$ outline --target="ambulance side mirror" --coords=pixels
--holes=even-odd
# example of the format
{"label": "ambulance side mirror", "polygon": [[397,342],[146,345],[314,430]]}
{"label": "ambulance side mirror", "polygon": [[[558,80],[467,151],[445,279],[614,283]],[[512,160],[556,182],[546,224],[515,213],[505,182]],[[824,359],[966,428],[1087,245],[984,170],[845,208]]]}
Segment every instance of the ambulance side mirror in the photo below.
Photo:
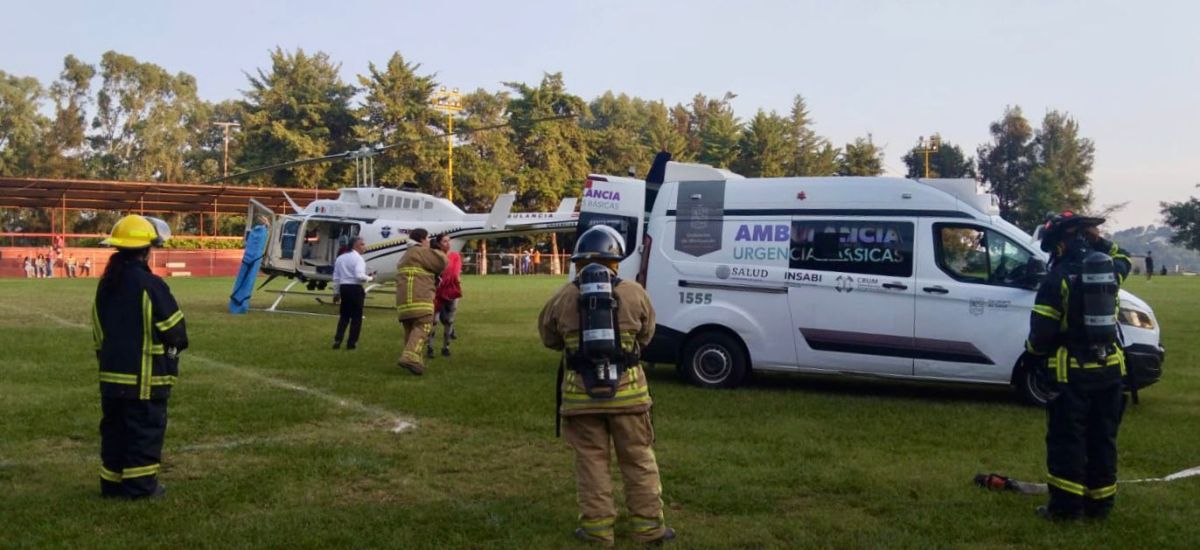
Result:
{"label": "ambulance side mirror", "polygon": [[1032,290],[1036,290],[1047,273],[1047,267],[1044,261],[1037,257],[1031,257],[1025,265],[1022,276],[1017,280],[1017,284],[1022,287]]}

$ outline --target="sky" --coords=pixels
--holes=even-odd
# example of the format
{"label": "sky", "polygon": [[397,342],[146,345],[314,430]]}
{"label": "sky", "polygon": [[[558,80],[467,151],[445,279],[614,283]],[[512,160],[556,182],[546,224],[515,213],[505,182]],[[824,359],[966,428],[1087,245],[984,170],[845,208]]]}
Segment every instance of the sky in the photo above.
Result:
{"label": "sky", "polygon": [[991,139],[987,128],[1010,105],[1019,105],[1035,127],[1049,110],[1069,112],[1096,146],[1093,188],[1096,206],[1128,202],[1110,221],[1110,229],[1161,223],[1158,202],[1188,199],[1200,181],[1200,1],[932,1],[712,1],[462,1],[458,2],[362,1],[67,1],[7,2],[0,34],[0,71],[52,82],[68,53],[94,64],[110,49],[196,76],[202,98],[215,101],[241,97],[249,74],[269,65],[269,52],[276,47],[325,52],[341,64],[347,82],[398,52],[442,83],[465,90],[498,90],[506,80],[536,84],[546,72],[562,72],[569,91],[589,100],[609,90],[673,104],[688,103],[697,92],[716,97],[733,91],[735,112],[745,121],[759,109],[787,114],[795,94],[805,96],[817,131],[838,146],[869,133],[885,150],[888,175],[904,175],[901,157],[923,135],[937,133],[969,154]]}

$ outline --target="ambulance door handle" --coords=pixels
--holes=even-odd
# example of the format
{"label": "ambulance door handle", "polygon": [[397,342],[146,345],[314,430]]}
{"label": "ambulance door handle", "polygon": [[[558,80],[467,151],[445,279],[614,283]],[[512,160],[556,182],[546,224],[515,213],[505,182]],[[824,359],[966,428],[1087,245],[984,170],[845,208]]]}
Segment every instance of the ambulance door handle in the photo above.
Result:
{"label": "ambulance door handle", "polygon": [[930,287],[924,287],[923,291],[927,293],[940,294],[945,294],[949,293],[949,290],[943,287],[939,286],[934,286]]}
{"label": "ambulance door handle", "polygon": [[885,283],[881,286],[884,288],[894,290],[907,290],[908,286],[903,284],[897,283]]}

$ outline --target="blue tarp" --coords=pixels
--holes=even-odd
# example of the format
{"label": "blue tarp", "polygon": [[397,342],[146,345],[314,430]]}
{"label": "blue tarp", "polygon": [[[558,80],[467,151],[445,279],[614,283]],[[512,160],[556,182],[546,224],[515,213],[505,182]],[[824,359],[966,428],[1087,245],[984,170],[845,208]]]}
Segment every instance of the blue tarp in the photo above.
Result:
{"label": "blue tarp", "polygon": [[255,281],[262,260],[268,232],[266,225],[255,225],[246,236],[244,255],[239,272],[234,284],[230,298],[229,307],[230,312],[236,314],[244,313],[248,310],[250,299],[253,293]]}

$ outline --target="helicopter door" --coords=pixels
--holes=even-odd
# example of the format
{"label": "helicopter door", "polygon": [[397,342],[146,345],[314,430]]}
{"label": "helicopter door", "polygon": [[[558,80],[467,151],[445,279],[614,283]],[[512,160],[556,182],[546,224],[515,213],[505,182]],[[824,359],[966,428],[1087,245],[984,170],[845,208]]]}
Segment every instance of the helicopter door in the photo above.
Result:
{"label": "helicopter door", "polygon": [[262,264],[264,268],[290,272],[295,272],[297,252],[300,241],[298,237],[304,219],[293,216],[275,214],[272,210],[256,200],[250,199],[247,217],[248,229],[256,225],[265,225],[268,229],[268,241]]}

